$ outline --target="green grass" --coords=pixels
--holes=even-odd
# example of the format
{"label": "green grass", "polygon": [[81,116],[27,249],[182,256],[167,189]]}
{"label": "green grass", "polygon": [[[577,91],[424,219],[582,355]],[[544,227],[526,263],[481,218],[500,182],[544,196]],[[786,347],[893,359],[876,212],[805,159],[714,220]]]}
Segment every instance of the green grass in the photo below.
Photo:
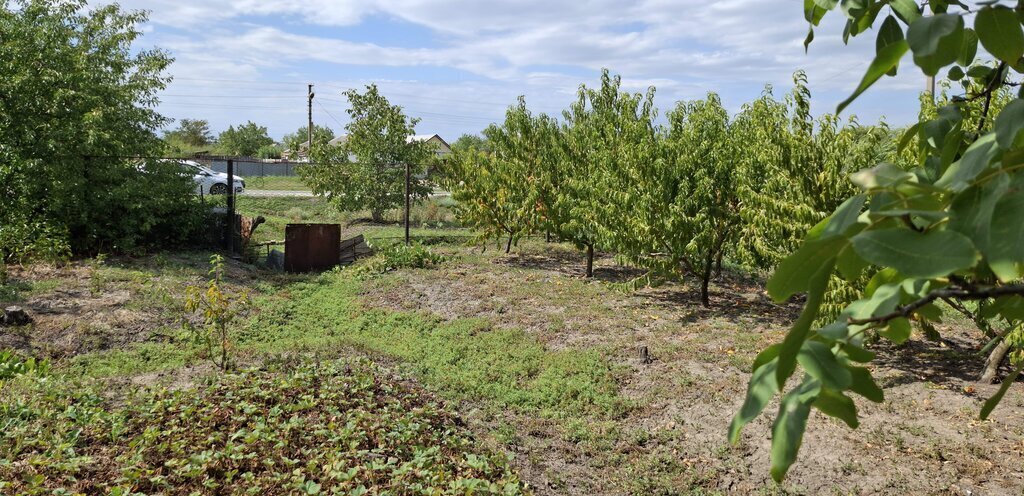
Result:
{"label": "green grass", "polygon": [[368,492],[388,494],[523,494],[525,487],[503,456],[480,449],[447,408],[389,379],[371,363],[363,361],[278,363],[269,371],[250,371],[218,377],[210,385],[189,390],[144,392],[112,407],[95,385],[25,377],[6,392],[0,410],[0,494],[364,494]]}
{"label": "green grass", "polygon": [[245,178],[247,189],[264,190],[303,191],[310,191],[309,186],[304,183],[300,177],[296,176],[263,176],[261,177],[249,177]]}
{"label": "green grass", "polygon": [[[496,408],[513,408],[557,419],[580,415],[617,416],[629,409],[626,401],[618,395],[617,374],[602,352],[595,350],[550,351],[529,334],[517,329],[498,329],[481,319],[464,319],[447,322],[424,314],[363,308],[359,296],[364,286],[355,269],[343,269],[264,291],[254,297],[252,318],[234,332],[234,351],[243,363],[257,362],[266,357],[284,353],[330,352],[353,347],[399,359],[427,384],[453,399],[484,401]],[[63,372],[82,377],[117,377],[172,369],[203,361],[202,350],[179,330],[168,343],[138,343],[122,349],[80,355],[62,364]],[[139,277],[127,269],[119,273],[126,278]]]}
{"label": "green grass", "polygon": [[[292,223],[337,223],[343,226],[343,237],[349,237],[364,233],[368,240],[384,243],[404,237],[404,227],[400,223],[402,217],[399,211],[387,212],[386,219],[390,224],[384,225],[350,224],[355,220],[369,218],[369,212],[340,212],[323,197],[275,197],[269,198],[240,196],[236,201],[237,211],[248,216],[263,216],[267,222],[258,228],[254,237],[255,242],[283,241],[286,225]],[[447,198],[432,198],[412,207],[410,215],[412,223],[411,235],[420,238],[462,239],[469,236],[468,231],[461,229],[455,221],[452,201]]]}
{"label": "green grass", "polygon": [[268,353],[296,350],[329,349],[336,346],[352,346],[398,358],[427,383],[454,399],[483,400],[498,408],[509,407],[553,417],[567,417],[584,414],[603,416],[621,415],[627,408],[625,400],[618,396],[615,372],[599,351],[548,351],[532,337],[521,330],[492,328],[489,323],[478,319],[464,319],[446,322],[422,314],[363,309],[357,300],[361,287],[345,270],[324,275],[318,281],[296,285],[287,297],[267,297],[254,303],[263,310],[239,334],[238,347]]}

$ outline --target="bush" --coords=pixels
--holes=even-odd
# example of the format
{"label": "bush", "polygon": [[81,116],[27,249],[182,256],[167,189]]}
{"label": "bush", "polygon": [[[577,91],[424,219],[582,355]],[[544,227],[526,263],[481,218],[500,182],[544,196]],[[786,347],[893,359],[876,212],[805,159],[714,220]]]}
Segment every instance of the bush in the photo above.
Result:
{"label": "bush", "polygon": [[402,244],[397,244],[383,247],[379,249],[376,255],[364,264],[356,266],[354,270],[359,275],[377,275],[403,268],[426,268],[433,267],[443,262],[446,258],[433,252],[421,244],[417,243],[409,246]]}
{"label": "bush", "polygon": [[0,32],[5,34],[0,53],[0,95],[5,95],[0,121],[0,235],[0,257],[8,261],[36,258],[63,258],[72,253],[135,252],[154,246],[179,243],[191,238],[202,221],[202,206],[192,193],[195,185],[172,163],[141,163],[133,157],[159,156],[166,150],[155,133],[167,120],[153,109],[154,94],[165,87],[163,72],[172,60],[161,50],[138,51],[132,45],[142,32],[136,27],[147,21],[144,12],[122,11],[116,4],[88,10],[83,0],[20,0],[0,8]]}

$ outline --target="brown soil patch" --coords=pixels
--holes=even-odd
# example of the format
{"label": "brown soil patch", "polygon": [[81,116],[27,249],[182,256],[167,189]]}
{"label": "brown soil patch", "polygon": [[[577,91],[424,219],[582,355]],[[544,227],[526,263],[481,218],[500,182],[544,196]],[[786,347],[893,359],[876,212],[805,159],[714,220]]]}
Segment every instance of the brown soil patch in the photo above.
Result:
{"label": "brown soil patch", "polygon": [[[873,372],[886,392],[886,403],[876,405],[857,397],[862,426],[856,431],[816,412],[810,420],[800,457],[781,489],[769,479],[770,418],[763,416],[746,428],[740,446],[730,447],[725,440],[728,423],[743,401],[752,358],[766,346],[781,339],[800,308],[799,304],[775,305],[766,297],[758,280],[728,276],[714,283],[711,310],[700,307],[697,292],[677,283],[630,292],[609,286],[639,275],[607,258],[598,259],[598,274],[609,275],[598,282],[582,280],[581,257],[572,251],[526,246],[521,254],[483,254],[467,249],[454,250],[455,261],[439,269],[401,272],[388,276],[366,291],[365,305],[428,312],[446,319],[486,318],[498,326],[523,328],[553,349],[600,348],[621,365],[621,392],[637,405],[625,418],[608,421],[584,421],[585,435],[575,435],[560,423],[510,413],[488,414],[466,407],[464,415],[472,426],[492,438],[503,429],[514,432],[514,441],[503,446],[514,455],[520,472],[543,494],[673,494],[698,490],[739,494],[781,491],[802,494],[1022,494],[1024,486],[1024,394],[1015,386],[988,422],[977,420],[978,410],[997,387],[974,382],[982,361],[973,355],[981,345],[980,336],[968,326],[944,325],[942,344],[915,339],[901,348],[880,344]],[[646,345],[655,361],[643,365],[635,355],[637,346]]]}

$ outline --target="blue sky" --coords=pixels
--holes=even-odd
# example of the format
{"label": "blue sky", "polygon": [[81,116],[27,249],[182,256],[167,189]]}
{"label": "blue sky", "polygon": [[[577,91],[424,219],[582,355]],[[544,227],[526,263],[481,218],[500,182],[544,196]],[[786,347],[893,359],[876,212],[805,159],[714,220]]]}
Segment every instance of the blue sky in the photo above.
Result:
{"label": "blue sky", "polygon": [[[501,120],[506,107],[523,94],[532,110],[556,115],[572,101],[579,84],[596,84],[602,67],[621,75],[627,88],[640,92],[652,85],[657,88],[656,100],[662,115],[679,100],[700,98],[713,90],[734,113],[771,83],[779,96],[790,89],[792,72],[802,68],[809,73],[815,113],[831,111],[853,88],[873,55],[874,35],[867,34],[845,46],[841,43],[842,19],[838,11],[826,18],[808,55],[801,44],[807,29],[799,2],[791,0],[722,0],[707,2],[691,0],[591,1],[525,0],[509,1],[447,0],[308,0],[301,2],[265,0],[121,0],[123,7],[151,11],[142,47],[161,47],[177,59],[170,70],[175,79],[162,96],[161,112],[170,117],[207,119],[215,132],[248,120],[267,126],[275,139],[306,125],[306,83],[315,84],[314,120],[340,133],[347,119],[343,90],[375,82],[392,102],[402,105],[409,115],[422,118],[417,133],[437,133],[450,141],[465,133],[479,133],[488,123]],[[921,74],[908,69],[895,78],[884,80],[847,110],[865,124],[883,117],[892,125],[902,125],[917,117],[917,96],[924,84]]]}

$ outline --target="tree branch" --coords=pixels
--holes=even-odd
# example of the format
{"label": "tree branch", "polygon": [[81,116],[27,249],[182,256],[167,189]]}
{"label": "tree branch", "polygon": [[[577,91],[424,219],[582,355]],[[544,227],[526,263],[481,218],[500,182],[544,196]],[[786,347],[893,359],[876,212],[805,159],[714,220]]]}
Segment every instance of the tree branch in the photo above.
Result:
{"label": "tree branch", "polygon": [[848,325],[860,325],[884,323],[897,318],[906,318],[922,307],[939,299],[972,300],[980,300],[1009,295],[1024,295],[1024,285],[1017,285],[999,286],[980,289],[965,289],[959,288],[936,290],[918,300],[898,308],[892,312],[879,316],[861,319],[848,318]]}

